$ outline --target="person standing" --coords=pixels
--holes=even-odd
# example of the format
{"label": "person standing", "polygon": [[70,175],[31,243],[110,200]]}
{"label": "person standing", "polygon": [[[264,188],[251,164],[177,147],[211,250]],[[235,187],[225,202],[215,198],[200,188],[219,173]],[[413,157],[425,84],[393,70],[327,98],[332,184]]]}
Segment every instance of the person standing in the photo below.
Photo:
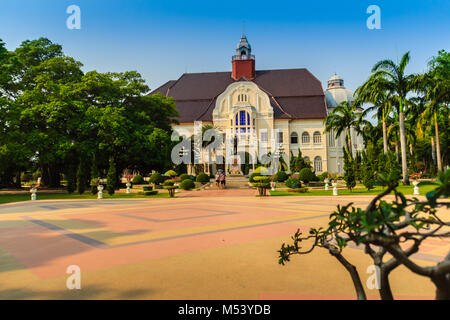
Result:
{"label": "person standing", "polygon": [[217,187],[219,190],[220,186],[220,173],[218,170],[215,175],[216,188]]}
{"label": "person standing", "polygon": [[225,172],[222,172],[220,176],[220,184],[222,189],[225,189],[226,185],[226,177]]}

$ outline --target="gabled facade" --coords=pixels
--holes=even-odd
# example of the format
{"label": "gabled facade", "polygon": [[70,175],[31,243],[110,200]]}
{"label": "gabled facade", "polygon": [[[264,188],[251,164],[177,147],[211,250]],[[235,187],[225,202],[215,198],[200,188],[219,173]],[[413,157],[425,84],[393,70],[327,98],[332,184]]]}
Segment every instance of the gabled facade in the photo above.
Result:
{"label": "gabled facade", "polygon": [[[329,88],[325,93],[319,80],[306,69],[262,70],[255,70],[255,57],[252,53],[251,47],[246,37],[242,36],[236,48],[236,54],[232,58],[232,72],[195,73],[184,74],[177,80],[168,82],[151,93],[154,94],[158,92],[164,95],[173,97],[179,114],[179,125],[174,126],[174,129],[182,129],[190,134],[194,134],[194,121],[200,121],[204,124],[210,124],[223,133],[226,139],[234,138],[247,143],[251,134],[255,132],[258,143],[275,140],[288,165],[291,154],[297,155],[299,148],[304,156],[310,162],[317,174],[326,171],[342,173],[342,167],[337,164],[341,160],[334,157],[342,155],[336,151],[331,158],[335,165],[329,166],[329,144],[336,145],[324,132],[324,120],[328,112],[327,100],[333,96]],[[216,167],[214,166],[206,169],[213,172]],[[232,165],[226,165],[224,169],[231,169]],[[234,137],[226,137],[228,131]],[[272,136],[275,128],[277,136]]]}

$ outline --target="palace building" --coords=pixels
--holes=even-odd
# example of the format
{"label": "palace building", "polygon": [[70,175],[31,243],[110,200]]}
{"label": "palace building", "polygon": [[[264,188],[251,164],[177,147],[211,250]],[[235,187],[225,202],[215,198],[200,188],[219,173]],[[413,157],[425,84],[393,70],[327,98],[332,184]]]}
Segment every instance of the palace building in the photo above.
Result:
{"label": "palace building", "polygon": [[[150,94],[160,93],[173,98],[180,116],[178,125],[174,125],[174,129],[182,129],[192,135],[194,131],[194,122],[201,121],[203,125],[209,124],[224,133],[231,132],[234,137],[224,137],[248,141],[249,132],[256,132],[257,143],[270,141],[275,138],[288,165],[291,154],[297,155],[300,148],[304,158],[309,161],[317,174],[325,171],[343,174],[343,152],[344,138],[335,139],[333,134],[325,134],[323,122],[329,111],[341,102],[346,100],[350,102],[353,100],[352,92],[345,88],[343,79],[335,74],[328,82],[328,87],[325,93],[320,81],[307,69],[255,70],[255,57],[252,53],[252,48],[244,34],[236,47],[236,53],[232,58],[232,72],[185,73],[177,80],[169,81]],[[362,150],[362,140],[352,132],[355,150]],[[216,166],[212,169],[208,167],[207,171],[214,173]],[[278,137],[273,137],[273,132],[277,133]],[[225,165],[225,169],[230,169],[230,165]]]}

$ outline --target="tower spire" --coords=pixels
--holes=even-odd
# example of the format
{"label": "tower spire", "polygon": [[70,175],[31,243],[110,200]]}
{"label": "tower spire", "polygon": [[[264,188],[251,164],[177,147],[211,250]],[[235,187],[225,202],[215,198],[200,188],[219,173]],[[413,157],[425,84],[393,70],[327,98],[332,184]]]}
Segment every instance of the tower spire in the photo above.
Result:
{"label": "tower spire", "polygon": [[255,57],[251,53],[252,49],[245,34],[243,34],[236,48],[236,55],[232,57],[233,70],[232,75],[233,79],[237,80],[241,78],[254,79],[255,75]]}

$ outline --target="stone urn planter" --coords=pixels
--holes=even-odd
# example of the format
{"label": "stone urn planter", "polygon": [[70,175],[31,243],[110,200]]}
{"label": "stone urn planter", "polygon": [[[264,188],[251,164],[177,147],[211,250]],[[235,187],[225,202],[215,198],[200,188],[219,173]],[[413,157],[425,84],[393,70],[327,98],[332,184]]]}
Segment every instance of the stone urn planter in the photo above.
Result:
{"label": "stone urn planter", "polygon": [[413,183],[414,189],[413,195],[420,195],[419,189],[418,184],[419,186],[419,181],[417,180],[413,180],[412,185]]}
{"label": "stone urn planter", "polygon": [[98,199],[102,199],[103,198],[103,194],[104,186],[102,185],[98,185],[97,190],[98,188]]}
{"label": "stone urn planter", "polygon": [[333,182],[332,184],[333,188],[333,196],[337,196],[338,195],[338,191],[337,186],[338,185],[337,182]]}
{"label": "stone urn planter", "polygon": [[131,193],[130,186],[131,188],[131,183],[129,182],[127,183],[126,184],[126,188],[127,186],[126,193],[129,194]]}
{"label": "stone urn planter", "polygon": [[37,190],[38,189],[34,187],[30,189],[31,196],[31,200],[33,201],[37,199],[37,194],[36,196]]}
{"label": "stone urn planter", "polygon": [[325,190],[329,190],[329,179],[326,179],[324,180],[325,184]]}

